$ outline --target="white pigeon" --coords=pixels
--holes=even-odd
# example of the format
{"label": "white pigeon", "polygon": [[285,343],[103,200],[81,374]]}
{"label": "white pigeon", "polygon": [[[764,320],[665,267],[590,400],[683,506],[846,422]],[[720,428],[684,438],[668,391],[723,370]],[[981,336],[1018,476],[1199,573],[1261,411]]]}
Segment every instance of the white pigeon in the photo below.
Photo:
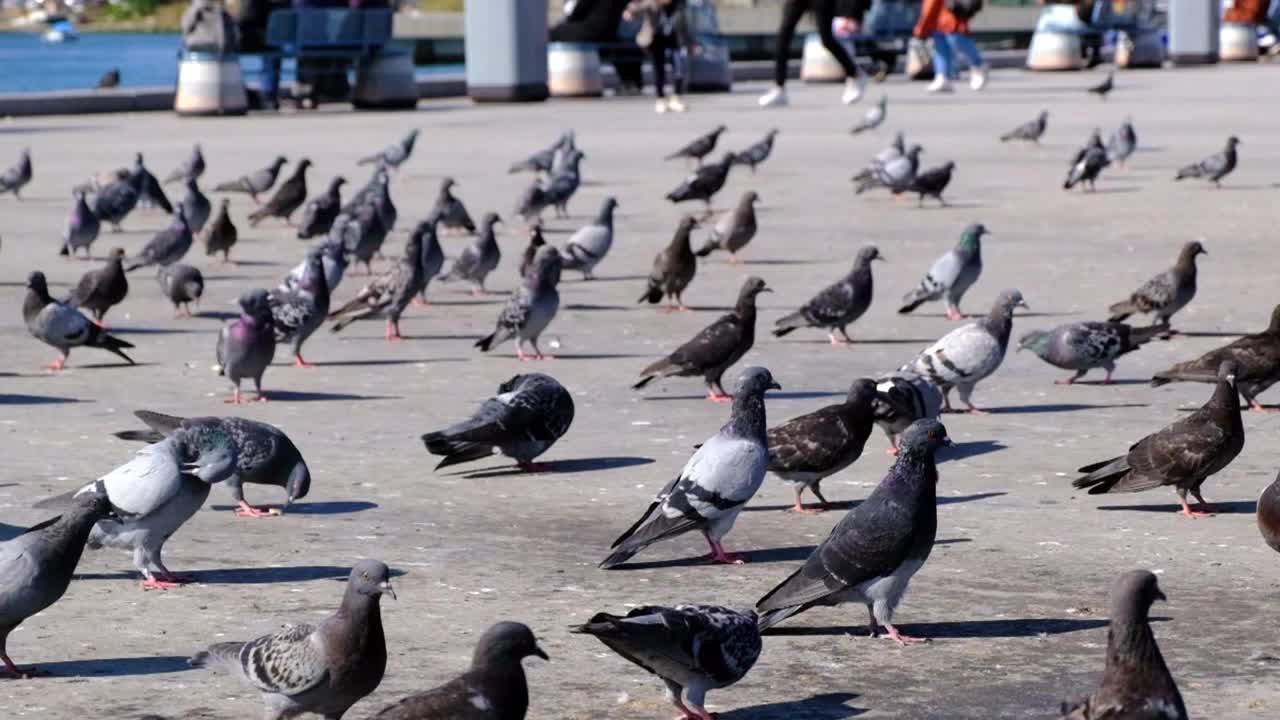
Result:
{"label": "white pigeon", "polygon": [[610,249],[613,241],[613,214],[618,204],[613,195],[605,198],[597,217],[593,222],[580,228],[569,238],[561,252],[564,262],[563,267],[567,269],[580,270],[586,280],[593,279],[593,268],[603,260]]}

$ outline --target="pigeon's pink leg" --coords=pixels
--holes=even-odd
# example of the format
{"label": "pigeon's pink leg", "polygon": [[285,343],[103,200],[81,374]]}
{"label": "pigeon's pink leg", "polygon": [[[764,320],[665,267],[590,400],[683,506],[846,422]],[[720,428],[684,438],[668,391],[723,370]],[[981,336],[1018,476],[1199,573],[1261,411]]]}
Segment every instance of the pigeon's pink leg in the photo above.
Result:
{"label": "pigeon's pink leg", "polygon": [[1278,410],[1274,408],[1267,408],[1256,400],[1250,401],[1250,409],[1255,412],[1268,413],[1277,412]]}
{"label": "pigeon's pink leg", "polygon": [[255,400],[257,402],[264,403],[268,402],[268,397],[265,391],[259,390],[258,389]]}
{"label": "pigeon's pink leg", "polygon": [[885,626],[889,638],[903,645],[914,644],[920,644],[930,642],[927,638],[912,637],[901,634],[894,625],[886,623]]}
{"label": "pigeon's pink leg", "polygon": [[804,508],[802,501],[803,489],[797,489],[795,493],[795,502],[793,506],[789,511],[801,514],[819,514],[825,511],[823,508]]}
{"label": "pigeon's pink leg", "polygon": [[235,512],[237,517],[242,517],[261,518],[272,517],[272,513],[260,509],[248,504],[245,500],[241,500]]}
{"label": "pigeon's pink leg", "polygon": [[296,354],[294,360],[293,367],[300,368],[315,368],[314,364],[306,362],[300,354]]}
{"label": "pigeon's pink leg", "polygon": [[958,307],[952,306],[948,306],[947,311],[947,319],[954,321],[960,321],[965,319],[965,315],[960,311]]}
{"label": "pigeon's pink leg", "polygon": [[60,370],[64,369],[66,360],[68,358],[64,355],[59,358],[45,367],[52,370]]}
{"label": "pigeon's pink leg", "polygon": [[840,338],[837,338],[835,334],[830,331],[828,334],[831,345],[836,346],[849,345],[850,341]]}
{"label": "pigeon's pink leg", "polygon": [[1211,517],[1213,513],[1200,511],[1195,511],[1190,508],[1185,498],[1179,496],[1179,501],[1181,505],[1183,515],[1189,518],[1195,519],[1207,517]]}
{"label": "pigeon's pink leg", "polygon": [[704,537],[707,539],[712,551],[710,559],[711,563],[736,564],[745,564],[745,559],[739,554],[728,553],[718,541],[714,540],[711,536],[704,533]]}
{"label": "pigeon's pink leg", "polygon": [[517,342],[517,356],[520,361],[525,362],[535,360],[535,356],[527,355],[519,345]]}
{"label": "pigeon's pink leg", "polygon": [[707,399],[713,402],[719,403],[732,402],[733,396],[729,394],[720,393],[714,390],[709,390],[708,393]]}
{"label": "pigeon's pink leg", "polygon": [[1055,384],[1060,385],[1073,385],[1077,376],[1073,375],[1073,376],[1064,379],[1054,380]]}
{"label": "pigeon's pink leg", "polygon": [[384,335],[385,339],[390,342],[398,341],[402,339],[398,326],[398,323],[395,323],[389,320],[387,323]]}
{"label": "pigeon's pink leg", "polygon": [[181,583],[160,580],[156,578],[148,578],[143,581],[142,586],[143,590],[152,589],[159,589],[164,590],[177,588],[181,587]]}
{"label": "pigeon's pink leg", "polygon": [[709,713],[702,707],[689,705],[684,708],[686,714],[683,719],[677,720],[714,720],[714,716]]}
{"label": "pigeon's pink leg", "polygon": [[969,415],[987,415],[991,413],[978,407],[973,405],[970,405],[967,411]]}
{"label": "pigeon's pink leg", "polygon": [[4,672],[0,673],[0,677],[6,677],[10,679],[29,679],[34,677],[50,675],[49,673],[38,670],[36,667],[29,667],[24,670],[16,666],[6,654],[0,652],[0,661],[3,661],[4,668]]}
{"label": "pigeon's pink leg", "polygon": [[232,397],[224,402],[230,404],[240,404],[243,402],[241,392],[237,386],[234,391]]}
{"label": "pigeon's pink leg", "polygon": [[1112,384],[1112,371],[1107,369],[1104,379],[1103,384],[1108,385]]}

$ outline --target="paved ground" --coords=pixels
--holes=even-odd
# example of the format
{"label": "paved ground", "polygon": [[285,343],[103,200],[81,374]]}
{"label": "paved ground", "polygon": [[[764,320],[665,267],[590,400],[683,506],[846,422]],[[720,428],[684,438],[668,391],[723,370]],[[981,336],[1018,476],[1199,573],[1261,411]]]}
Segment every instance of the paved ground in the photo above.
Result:
{"label": "paved ground", "polygon": [[[1200,522],[1176,517],[1172,492],[1096,498],[1069,489],[1073,468],[1113,454],[1209,397],[1208,386],[1146,387],[1151,372],[1264,326],[1276,298],[1273,275],[1280,155],[1273,67],[1224,68],[1123,74],[1109,103],[1081,92],[1097,75],[998,73],[987,93],[926,98],[920,85],[889,84],[890,120],[882,132],[852,138],[845,132],[861,112],[835,106],[838,88],[796,88],[789,112],[756,112],[751,86],[729,96],[696,97],[687,116],[654,116],[647,102],[615,100],[478,108],[459,102],[424,104],[417,114],[319,114],[188,121],[157,114],[27,120],[0,125],[0,159],[31,145],[38,173],[23,202],[1,197],[0,303],[3,313],[1,538],[45,517],[30,502],[95,478],[126,460],[135,447],[111,437],[139,407],[186,415],[228,412],[225,383],[210,372],[215,334],[243,288],[272,285],[306,247],[272,222],[248,230],[231,269],[192,254],[209,279],[203,317],[176,321],[145,273],[110,319],[137,348],[138,367],[120,367],[99,351],[76,351],[65,373],[38,371],[54,354],[27,336],[18,316],[26,272],[40,267],[62,288],[90,266],[55,256],[70,187],[91,171],[126,164],[138,148],[161,174],[203,141],[213,182],[258,166],[277,151],[314,160],[313,188],[337,172],[364,181],[354,159],[417,126],[424,130],[416,155],[393,183],[402,223],[387,248],[398,251],[409,223],[425,214],[441,176],[453,175],[473,213],[508,209],[528,178],[503,174],[507,164],[573,126],[588,156],[572,220],[550,222],[554,242],[593,213],[605,194],[619,197],[618,242],[593,284],[565,275],[562,312],[552,327],[561,359],[540,366],[572,388],[579,413],[572,432],[547,455],[552,473],[517,475],[500,459],[438,474],[417,437],[465,414],[521,366],[508,345],[484,357],[470,343],[489,329],[503,298],[475,302],[455,287],[434,287],[434,306],[408,313],[403,344],[384,344],[376,322],[318,335],[307,347],[317,370],[274,367],[265,379],[277,400],[237,411],[282,426],[305,452],[315,475],[312,494],[285,518],[256,521],[234,519],[223,491],[167,545],[169,565],[200,577],[201,584],[174,592],[141,592],[124,553],[89,553],[65,599],[9,637],[12,657],[54,671],[54,678],[0,683],[0,702],[11,716],[245,718],[259,713],[256,694],[230,680],[187,670],[184,659],[210,641],[247,638],[330,612],[343,588],[336,581],[358,557],[379,557],[403,573],[384,611],[392,660],[383,686],[351,714],[360,718],[405,693],[437,684],[466,666],[475,637],[494,620],[519,619],[535,628],[553,662],[529,661],[533,718],[668,718],[657,684],[592,641],[565,633],[567,624],[633,603],[708,601],[747,607],[794,568],[840,517],[785,514],[790,488],[771,478],[727,540],[753,560],[740,568],[704,566],[696,537],[655,546],[624,571],[597,571],[607,546],[726,416],[694,380],[670,380],[642,393],[628,389],[637,370],[717,316],[749,272],[763,276],[778,292],[764,297],[760,339],[747,361],[768,366],[784,387],[768,401],[775,422],[836,399],[854,377],[896,367],[952,326],[935,305],[898,317],[895,302],[971,220],[989,225],[985,273],[965,305],[981,312],[1001,288],[1020,287],[1034,311],[1017,318],[1015,332],[1101,316],[1107,305],[1171,262],[1181,242],[1204,238],[1200,296],[1177,320],[1186,337],[1149,346],[1121,361],[1117,386],[1053,386],[1062,372],[1017,353],[976,394],[995,414],[946,419],[958,447],[941,467],[939,544],[899,609],[904,632],[934,637],[930,646],[905,648],[850,635],[865,620],[861,608],[811,612],[785,625],[744,683],[710,698],[725,720],[872,718],[1042,718],[1096,682],[1103,662],[1107,587],[1121,569],[1154,568],[1171,602],[1158,608],[1156,632],[1195,718],[1273,718],[1280,709],[1275,611],[1280,569],[1254,528],[1254,500],[1275,473],[1276,416],[1245,415],[1249,440],[1243,455],[1205,489],[1227,512]],[[668,317],[634,305],[653,254],[667,241],[680,213],[660,198],[685,172],[660,156],[718,122],[728,123],[727,145],[744,146],[775,124],[782,129],[775,156],[757,175],[736,171],[718,204],[724,208],[748,188],[762,195],[761,234],[738,268],[718,256],[703,264],[686,299],[700,311]],[[840,274],[861,245],[875,242],[889,261],[876,266],[877,296],[850,349],[832,349],[816,331],[776,341],[762,330]],[[950,210],[921,209],[878,195],[852,197],[847,176],[887,141],[891,127],[926,146],[926,163],[959,162]],[[1109,130],[1131,114],[1143,144],[1127,172],[1108,172],[1092,196],[1059,189],[1067,158],[1095,125]],[[1242,166],[1221,191],[1170,180],[1176,167],[1218,150],[1230,132],[1242,137]],[[878,431],[861,462],[827,483],[831,498],[860,500],[889,466]],[[100,257],[115,243],[135,252],[165,220],[143,211],[93,248]],[[1046,107],[1054,114],[1041,147],[1002,146],[994,137]],[[491,287],[510,290],[524,234],[510,226],[500,238],[506,255]],[[361,284],[356,276],[337,291],[345,299]],[[254,501],[280,499],[250,488]],[[450,255],[466,241],[446,239]]]}

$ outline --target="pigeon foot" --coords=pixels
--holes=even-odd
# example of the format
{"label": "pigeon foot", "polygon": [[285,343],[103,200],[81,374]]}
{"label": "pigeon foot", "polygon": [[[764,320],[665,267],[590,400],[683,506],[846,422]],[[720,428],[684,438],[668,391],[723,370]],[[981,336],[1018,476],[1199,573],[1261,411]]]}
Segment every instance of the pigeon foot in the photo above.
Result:
{"label": "pigeon foot", "polygon": [[273,513],[253,506],[244,501],[240,501],[239,505],[235,511],[235,515],[238,517],[261,518],[272,517]]}
{"label": "pigeon foot", "polygon": [[887,637],[903,645],[928,643],[930,641],[926,638],[914,637],[903,635],[891,624],[886,623],[885,628],[887,631]]}

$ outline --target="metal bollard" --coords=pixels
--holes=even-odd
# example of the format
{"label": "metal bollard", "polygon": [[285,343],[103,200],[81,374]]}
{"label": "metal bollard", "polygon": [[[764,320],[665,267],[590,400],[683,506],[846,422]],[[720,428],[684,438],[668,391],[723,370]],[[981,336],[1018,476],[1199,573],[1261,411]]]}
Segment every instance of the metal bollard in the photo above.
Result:
{"label": "metal bollard", "polygon": [[1196,65],[1217,63],[1219,59],[1219,30],[1221,3],[1216,0],[1170,0],[1168,15],[1169,39],[1169,60],[1174,65]]}
{"label": "metal bollard", "polygon": [[547,74],[547,0],[467,0],[464,11],[465,39],[465,71],[468,94],[474,101],[542,101],[548,97]]}

